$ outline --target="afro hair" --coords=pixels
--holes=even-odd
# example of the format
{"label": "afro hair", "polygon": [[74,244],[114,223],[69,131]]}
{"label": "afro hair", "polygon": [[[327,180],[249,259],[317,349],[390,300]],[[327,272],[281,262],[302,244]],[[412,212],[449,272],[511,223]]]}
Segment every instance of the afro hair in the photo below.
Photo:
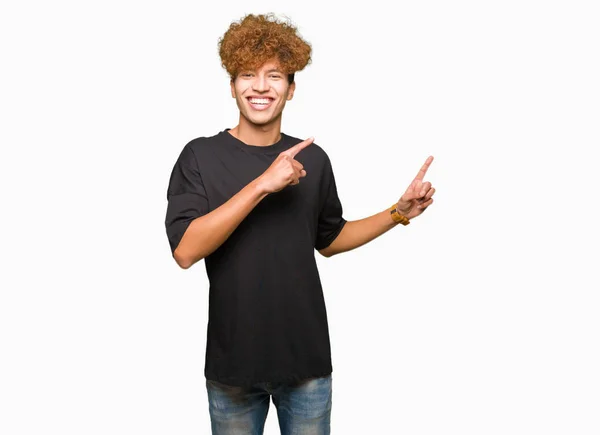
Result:
{"label": "afro hair", "polygon": [[288,75],[292,82],[294,73],[305,68],[311,62],[311,46],[297,34],[297,28],[289,22],[279,21],[273,14],[259,15],[248,14],[239,21],[231,23],[229,28],[219,41],[219,53],[222,65],[233,80],[241,70],[258,68],[269,60],[274,58],[278,59],[281,67]]}

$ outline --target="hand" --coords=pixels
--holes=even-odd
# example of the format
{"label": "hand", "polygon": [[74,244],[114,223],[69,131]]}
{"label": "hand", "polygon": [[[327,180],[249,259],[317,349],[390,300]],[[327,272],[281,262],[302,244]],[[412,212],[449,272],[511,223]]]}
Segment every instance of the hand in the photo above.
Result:
{"label": "hand", "polygon": [[423,179],[430,165],[433,160],[433,156],[429,156],[415,178],[397,203],[397,211],[410,219],[419,216],[427,207],[433,203],[433,199],[432,197],[435,191],[430,182],[424,182]]}
{"label": "hand", "polygon": [[299,179],[306,176],[306,172],[303,168],[302,164],[294,159],[297,154],[312,143],[315,140],[312,137],[295,145],[287,150],[280,153],[269,167],[258,179],[260,185],[266,193],[272,193],[277,192],[289,185],[299,184]]}

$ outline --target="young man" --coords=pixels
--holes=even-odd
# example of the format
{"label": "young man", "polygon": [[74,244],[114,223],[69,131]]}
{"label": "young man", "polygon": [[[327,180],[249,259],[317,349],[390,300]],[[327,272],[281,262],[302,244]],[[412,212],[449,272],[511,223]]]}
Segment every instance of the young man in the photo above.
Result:
{"label": "young man", "polygon": [[231,76],[231,93],[240,111],[238,125],[212,136],[194,139],[184,147],[172,171],[167,196],[166,229],[173,255],[178,265],[186,269],[204,258],[210,283],[209,310],[205,373],[213,434],[262,434],[271,396],[277,409],[281,433],[329,434],[332,390],[330,344],[325,304],[315,258],[315,250],[327,257],[359,247],[396,226],[420,215],[433,201],[434,188],[422,179],[433,158],[428,158],[416,177],[397,203],[373,216],[355,221],[346,221],[343,217],[331,163],[325,151],[309,139],[303,141],[281,132],[282,111],[295,92],[294,73],[303,69],[310,62],[311,46],[297,35],[296,28],[273,17],[249,15],[232,24],[219,43],[222,64]]}

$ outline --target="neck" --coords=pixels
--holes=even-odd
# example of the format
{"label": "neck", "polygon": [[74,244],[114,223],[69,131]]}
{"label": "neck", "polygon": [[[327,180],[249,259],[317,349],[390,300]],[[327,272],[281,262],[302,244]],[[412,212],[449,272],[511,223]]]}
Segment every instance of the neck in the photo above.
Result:
{"label": "neck", "polygon": [[281,137],[281,117],[279,117],[271,123],[263,125],[257,125],[250,122],[240,114],[239,124],[228,132],[235,137],[246,144],[257,146],[267,146],[272,145],[279,141]]}

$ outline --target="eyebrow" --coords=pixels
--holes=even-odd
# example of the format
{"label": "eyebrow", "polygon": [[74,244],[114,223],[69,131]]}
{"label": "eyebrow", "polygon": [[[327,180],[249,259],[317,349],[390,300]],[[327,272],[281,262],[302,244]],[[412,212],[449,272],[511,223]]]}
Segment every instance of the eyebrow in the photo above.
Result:
{"label": "eyebrow", "polygon": [[[284,74],[284,71],[278,68],[272,68],[266,71],[267,74],[274,72],[281,73],[279,74]],[[241,69],[239,73],[240,74],[244,73],[248,73],[252,72],[254,73],[258,71],[249,68],[247,69]]]}

